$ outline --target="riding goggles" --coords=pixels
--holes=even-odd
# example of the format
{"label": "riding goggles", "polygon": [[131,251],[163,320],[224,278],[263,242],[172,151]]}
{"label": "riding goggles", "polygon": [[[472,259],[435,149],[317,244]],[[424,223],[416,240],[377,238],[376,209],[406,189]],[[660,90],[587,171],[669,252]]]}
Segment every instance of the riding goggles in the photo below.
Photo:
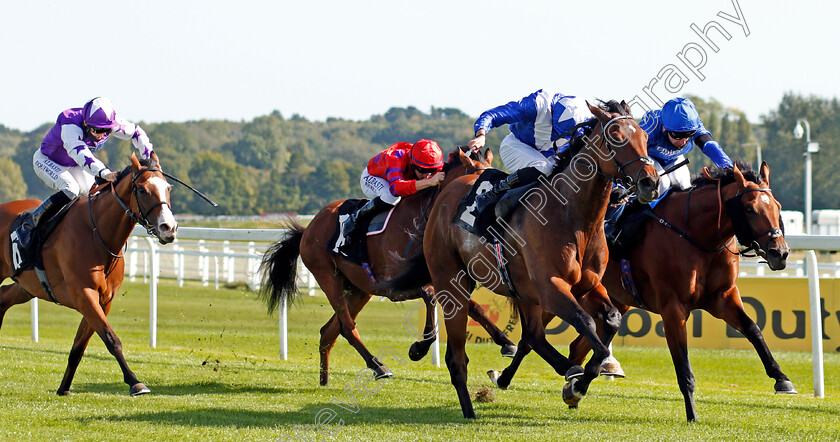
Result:
{"label": "riding goggles", "polygon": [[92,133],[101,135],[102,134],[110,134],[112,130],[112,128],[103,128],[95,127],[91,126],[90,129]]}
{"label": "riding goggles", "polygon": [[692,130],[690,131],[666,131],[669,136],[674,139],[685,139],[690,138],[695,135],[696,131],[697,130]]}
{"label": "riding goggles", "polygon": [[416,173],[421,174],[433,174],[435,173],[440,169],[436,168],[428,168],[416,167],[415,165],[415,169]]}

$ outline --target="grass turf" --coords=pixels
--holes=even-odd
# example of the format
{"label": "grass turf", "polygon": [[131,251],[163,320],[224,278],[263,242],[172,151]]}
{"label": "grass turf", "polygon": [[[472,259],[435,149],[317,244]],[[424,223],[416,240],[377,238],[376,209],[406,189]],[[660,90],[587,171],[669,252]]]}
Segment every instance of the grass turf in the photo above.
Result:
{"label": "grass turf", "polygon": [[[318,330],[333,313],[324,296],[304,297],[289,310],[289,361],[279,359],[277,317],[269,317],[253,293],[240,290],[215,290],[191,283],[180,289],[172,280],[160,283],[158,348],[148,347],[148,285],[126,282],[108,318],[122,342],[129,365],[153,393],[131,399],[116,362],[95,335],[76,375],[70,397],[56,396],[80,314],[67,308],[41,302],[40,343],[31,342],[28,303],[8,310],[0,334],[0,440],[118,440],[122,439],[185,440],[545,440],[559,438],[648,440],[735,439],[789,440],[794,439],[840,440],[839,354],[825,354],[826,398],[814,399],[809,353],[773,352],[783,369],[801,393],[797,396],[773,395],[773,381],[766,377],[757,355],[753,351],[691,349],[690,357],[697,380],[696,404],[700,422],[686,424],[683,404],[667,348],[615,347],[615,352],[629,376],[617,381],[595,380],[578,410],[569,410],[561,400],[562,379],[536,355],[527,357],[509,391],[493,390],[494,402],[476,404],[477,421],[464,421],[446,369],[433,367],[428,358],[419,362],[407,361],[407,350],[413,339],[402,323],[405,313],[414,304],[381,302],[375,297],[361,314],[358,327],[364,341],[373,354],[393,347],[406,361],[387,355],[382,358],[395,374],[393,379],[371,383],[358,354],[340,337],[332,352],[330,386],[318,387]],[[491,385],[484,372],[505,367],[509,360],[500,358],[497,346],[486,344],[468,344],[471,392]]]}

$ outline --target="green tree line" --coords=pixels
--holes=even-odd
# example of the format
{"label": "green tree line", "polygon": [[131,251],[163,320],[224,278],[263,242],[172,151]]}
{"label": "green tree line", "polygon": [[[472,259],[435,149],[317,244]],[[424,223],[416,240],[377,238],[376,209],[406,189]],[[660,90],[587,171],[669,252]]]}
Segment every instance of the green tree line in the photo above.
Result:
{"label": "green tree line", "polygon": [[[221,205],[215,209],[184,188],[174,183],[172,197],[174,212],[210,215],[248,215],[264,213],[315,213],[330,202],[351,197],[362,197],[358,178],[369,159],[395,142],[433,139],[447,152],[472,139],[474,118],[455,108],[433,108],[425,112],[414,107],[394,108],[363,122],[330,117],[325,121],[310,121],[296,114],[287,119],[278,111],[243,122],[208,120],[173,123],[141,124],[149,135],[161,160],[163,169],[212,197]],[[805,141],[793,139],[792,130],[799,117],[810,121],[812,140],[820,142],[821,152],[814,162],[814,208],[834,208],[840,200],[840,189],[833,185],[831,164],[838,164],[837,134],[840,129],[840,107],[836,99],[786,94],[777,109],[763,116],[760,124],[750,124],[744,112],[711,99],[692,97],[706,126],[733,159],[738,157],[754,164],[760,144],[763,159],[770,164],[772,188],[786,210],[803,210],[803,153]],[[0,126],[0,202],[27,197],[42,199],[51,193],[35,175],[32,166],[32,155],[51,126],[47,123],[29,133]],[[96,155],[116,171],[125,166],[133,149],[129,142],[112,139]],[[689,153],[693,173],[710,163],[698,148]],[[500,141],[508,132],[505,127],[491,131],[486,145],[497,151]],[[497,159],[496,167],[503,167]]]}

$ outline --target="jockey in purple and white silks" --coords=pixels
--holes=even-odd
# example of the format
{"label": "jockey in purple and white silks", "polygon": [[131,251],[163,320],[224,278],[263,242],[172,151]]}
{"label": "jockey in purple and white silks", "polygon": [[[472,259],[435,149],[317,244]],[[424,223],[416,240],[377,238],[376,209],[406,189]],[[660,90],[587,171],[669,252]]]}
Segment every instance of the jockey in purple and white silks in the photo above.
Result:
{"label": "jockey in purple and white silks", "polygon": [[[647,111],[639,125],[648,133],[648,155],[655,160],[655,167],[660,174],[668,167],[684,160],[684,156],[697,145],[706,156],[718,167],[732,167],[732,161],[723,150],[719,143],[712,139],[712,135],[704,126],[694,105],[688,98],[674,98],[666,103],[661,110]],[[660,175],[659,195],[664,195],[665,190],[672,186],[684,190],[690,187],[690,171],[685,165],[666,175]]]}
{"label": "jockey in purple and white silks", "polygon": [[104,146],[110,135],[120,139],[130,140],[144,159],[151,155],[153,148],[146,133],[138,125],[117,117],[113,104],[108,98],[98,97],[89,101],[81,108],[71,108],[61,113],[33,156],[33,165],[37,176],[49,187],[59,192],[52,195],[33,211],[33,227],[49,217],[73,199],[88,192],[97,177],[114,183],[118,172],[114,172],[92,154]]}
{"label": "jockey in purple and white silks", "polygon": [[505,179],[495,184],[492,190],[482,193],[476,198],[477,206],[479,211],[494,199],[512,188],[519,187],[534,181],[541,175],[549,175],[556,165],[557,154],[567,149],[571,135],[571,130],[578,124],[594,117],[584,99],[541,89],[523,98],[488,110],[481,114],[474,124],[475,138],[468,143],[468,147],[477,150],[484,146],[486,134],[492,129],[509,123],[511,133],[504,138],[500,146],[500,155],[503,163],[511,174]]}

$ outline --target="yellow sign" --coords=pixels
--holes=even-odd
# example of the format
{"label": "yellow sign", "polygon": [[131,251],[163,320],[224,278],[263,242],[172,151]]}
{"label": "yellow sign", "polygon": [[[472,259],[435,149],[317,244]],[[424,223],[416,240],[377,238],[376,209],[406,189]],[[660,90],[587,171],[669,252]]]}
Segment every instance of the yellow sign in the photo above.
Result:
{"label": "yellow sign", "polygon": [[[745,277],[738,280],[738,285],[746,313],[759,327],[770,350],[811,351],[810,311],[807,278],[769,278]],[[714,348],[753,349],[748,340],[721,320],[704,311],[694,310],[686,325],[689,347]],[[621,327],[613,341],[614,345],[655,346],[666,346],[664,327],[659,315],[640,309],[631,309],[623,318]],[[824,352],[840,352],[840,289],[836,279],[820,279],[820,292],[822,300],[821,313]],[[496,295],[482,287],[473,292],[473,298],[484,308],[491,320],[515,342],[519,340],[521,333],[518,318],[513,318],[511,305],[506,298]],[[555,345],[568,345],[578,333],[562,320],[555,319],[548,326],[546,332],[549,342]],[[468,342],[492,342],[485,330],[471,318],[468,323]],[[441,336],[445,340],[445,328],[440,326]]]}

